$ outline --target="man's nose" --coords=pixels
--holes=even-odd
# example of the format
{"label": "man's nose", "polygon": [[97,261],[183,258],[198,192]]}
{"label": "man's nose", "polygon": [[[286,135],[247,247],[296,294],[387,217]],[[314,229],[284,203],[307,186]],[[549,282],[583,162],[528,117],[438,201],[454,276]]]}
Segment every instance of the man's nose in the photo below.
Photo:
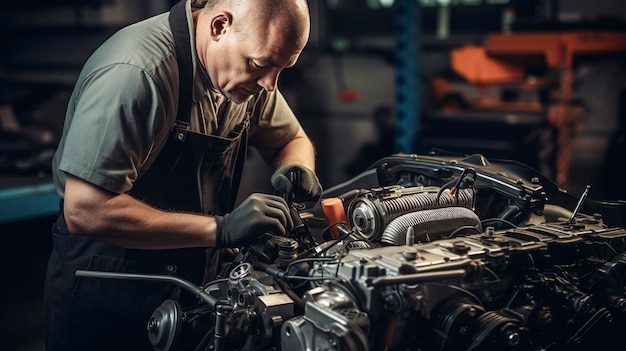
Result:
{"label": "man's nose", "polygon": [[278,69],[272,69],[258,79],[257,84],[267,91],[272,91],[276,89],[279,73],[280,75],[280,70]]}

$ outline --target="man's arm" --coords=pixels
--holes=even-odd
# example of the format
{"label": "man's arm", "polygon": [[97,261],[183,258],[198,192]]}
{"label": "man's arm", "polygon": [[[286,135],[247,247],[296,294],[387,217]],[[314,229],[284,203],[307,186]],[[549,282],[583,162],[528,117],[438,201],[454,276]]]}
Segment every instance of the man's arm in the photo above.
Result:
{"label": "man's arm", "polygon": [[273,157],[268,157],[268,155],[263,155],[269,164],[273,165],[274,169],[275,170],[290,164],[299,164],[305,166],[315,172],[315,151],[314,146],[302,128],[300,127],[295,137],[275,153]]}
{"label": "man's arm", "polygon": [[70,232],[119,246],[138,249],[173,249],[189,247],[238,247],[244,245],[266,233],[282,235],[294,228],[287,202],[279,196],[268,194],[252,194],[230,213],[222,216],[208,216],[200,214],[181,213],[156,209],[126,194],[114,194],[81,179],[68,174],[65,189],[64,214]]}
{"label": "man's arm", "polygon": [[157,209],[146,204],[126,194],[118,194],[112,193],[74,176],[67,174],[64,201],[64,215],[70,232],[88,236],[108,243],[128,248],[147,249],[170,249],[174,248],[215,246],[216,240],[216,222],[214,217],[197,214],[170,212]]}

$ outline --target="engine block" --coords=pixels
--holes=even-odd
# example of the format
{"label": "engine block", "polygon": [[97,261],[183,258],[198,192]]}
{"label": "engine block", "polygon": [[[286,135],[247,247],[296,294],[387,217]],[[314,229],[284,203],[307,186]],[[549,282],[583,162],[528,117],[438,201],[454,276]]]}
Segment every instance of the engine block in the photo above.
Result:
{"label": "engine block", "polygon": [[[488,228],[485,233],[409,246],[393,246],[353,250],[340,260],[337,278],[305,294],[306,306],[304,317],[286,323],[283,329],[283,345],[289,349],[341,349],[350,350],[357,349],[424,350],[510,350],[582,349],[603,344],[608,347],[618,337],[606,330],[617,331],[626,321],[626,300],[624,293],[626,278],[625,229],[607,228],[598,217],[584,216],[574,221],[564,221],[498,231]],[[310,331],[297,336],[287,331],[297,328]],[[336,320],[330,326],[327,316],[332,314]],[[363,312],[367,314],[367,322],[363,322]]]}
{"label": "engine block", "polygon": [[[262,232],[258,241],[232,251],[232,260],[222,268],[217,279],[200,287],[170,276],[143,276],[104,272],[77,271],[77,276],[157,281],[178,285],[198,297],[198,304],[182,307],[177,301],[165,300],[148,321],[148,338],[156,351],[177,349],[274,351],[283,350],[369,350],[408,351],[503,350],[561,351],[615,348],[622,343],[626,317],[626,201],[605,201],[569,194],[533,170],[514,162],[491,162],[479,154],[465,157],[442,156],[395,155],[382,159],[354,179],[324,191],[321,202],[291,205],[295,228],[284,237]],[[321,203],[330,198],[335,207],[331,217]]]}

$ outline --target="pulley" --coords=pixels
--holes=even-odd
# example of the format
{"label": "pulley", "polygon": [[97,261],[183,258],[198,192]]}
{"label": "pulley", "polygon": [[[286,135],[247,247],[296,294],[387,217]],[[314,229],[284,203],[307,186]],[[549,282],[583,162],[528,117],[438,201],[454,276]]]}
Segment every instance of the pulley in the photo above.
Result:
{"label": "pulley", "polygon": [[155,351],[165,351],[170,350],[180,332],[182,327],[181,314],[181,308],[178,302],[168,299],[163,302],[153,313],[147,324],[148,337],[150,342],[153,346]]}

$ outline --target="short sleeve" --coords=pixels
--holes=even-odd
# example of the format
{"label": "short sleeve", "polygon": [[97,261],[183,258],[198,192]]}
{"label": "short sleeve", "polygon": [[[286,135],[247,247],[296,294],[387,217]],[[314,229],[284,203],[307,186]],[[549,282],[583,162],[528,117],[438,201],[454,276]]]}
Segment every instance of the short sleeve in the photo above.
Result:
{"label": "short sleeve", "polygon": [[71,120],[59,163],[59,169],[115,193],[122,193],[130,190],[132,184],[138,177],[153,148],[157,130],[161,130],[164,119],[164,111],[157,87],[150,75],[136,66],[125,64],[116,64],[99,69],[85,78],[77,91],[72,108]]}

